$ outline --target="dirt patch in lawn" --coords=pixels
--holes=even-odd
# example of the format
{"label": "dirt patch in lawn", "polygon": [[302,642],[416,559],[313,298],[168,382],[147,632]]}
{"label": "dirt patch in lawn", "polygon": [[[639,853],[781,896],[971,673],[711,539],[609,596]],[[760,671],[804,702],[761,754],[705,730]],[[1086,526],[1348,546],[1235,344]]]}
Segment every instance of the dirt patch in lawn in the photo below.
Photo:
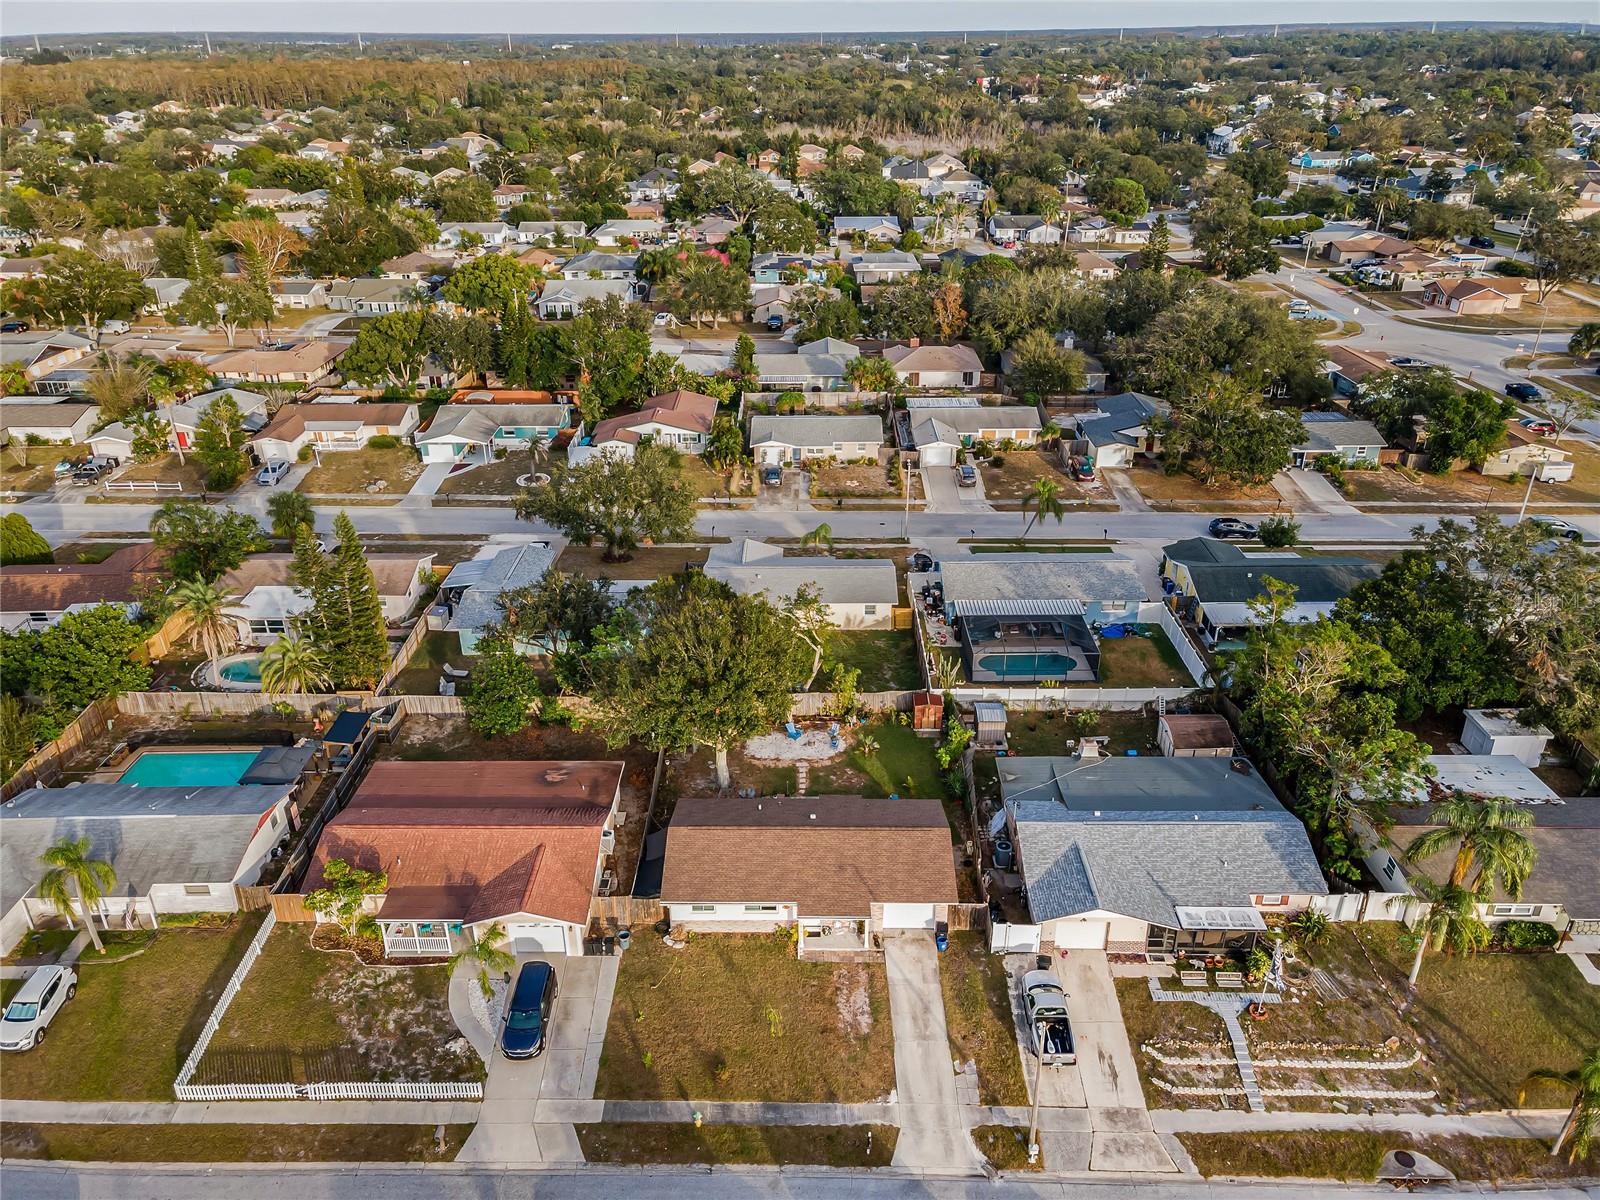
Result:
{"label": "dirt patch in lawn", "polygon": [[[207,471],[192,454],[186,456],[185,461],[180,462],[176,453],[169,453],[151,462],[134,464],[114,475],[114,482],[154,481],[179,484],[183,493],[201,493],[207,491],[206,483]],[[138,493],[147,496],[155,494],[160,498],[170,498],[170,493]]]}
{"label": "dirt patch in lawn", "polygon": [[1061,499],[1067,502],[1087,497],[1083,487],[1068,477],[1055,463],[1053,455],[1037,450],[1017,450],[1000,454],[1001,466],[995,466],[992,459],[979,463],[985,497],[992,501],[1021,501],[1028,497],[1037,480],[1044,479],[1059,485]]}
{"label": "dirt patch in lawn", "polygon": [[472,1131],[472,1125],[249,1125],[245,1124],[117,1125],[38,1124],[7,1122],[0,1133],[0,1152],[7,1158],[85,1162],[451,1162]]}
{"label": "dirt patch in lawn", "polygon": [[1321,1178],[1358,1181],[1374,1180],[1385,1152],[1404,1148],[1429,1156],[1461,1179],[1503,1182],[1591,1177],[1600,1171],[1600,1150],[1569,1166],[1565,1156],[1552,1157],[1545,1143],[1533,1139],[1456,1137],[1442,1138],[1348,1131],[1318,1131],[1182,1134],[1177,1135],[1202,1176]]}
{"label": "dirt patch in lawn", "polygon": [[549,462],[535,464],[527,452],[518,450],[497,461],[453,472],[440,484],[439,492],[447,495],[516,496],[524,485],[517,483],[520,478],[536,473],[549,473]]}
{"label": "dirt patch in lawn", "polygon": [[751,1126],[707,1125],[698,1129],[682,1124],[606,1123],[577,1125],[577,1135],[586,1159],[591,1162],[641,1164],[817,1165],[840,1168],[886,1167],[892,1162],[898,1134],[897,1127],[878,1125],[832,1126]]}
{"label": "dirt patch in lawn", "polygon": [[702,546],[676,546],[642,547],[632,552],[624,562],[605,563],[602,547],[568,544],[562,550],[555,564],[559,570],[591,579],[604,577],[613,580],[655,579],[663,576],[683,572],[687,567],[705,564],[709,550]]}
{"label": "dirt patch in lawn", "polygon": [[396,497],[407,492],[424,469],[415,450],[406,446],[388,447],[323,453],[321,465],[312,468],[300,482],[297,490],[309,494],[336,495],[366,493]]}
{"label": "dirt patch in lawn", "polygon": [[[1485,476],[1471,469],[1437,475],[1400,467],[1385,467],[1378,470],[1346,472],[1345,479],[1355,502],[1390,501],[1428,503],[1520,503],[1527,490],[1527,481]],[[1531,503],[1600,503],[1600,453],[1568,435],[1560,444],[1576,464],[1572,480],[1561,483],[1535,483]]]}
{"label": "dirt patch in lawn", "polygon": [[353,953],[319,951],[310,942],[311,925],[277,927],[222,1022],[196,1073],[196,1083],[298,1083],[348,1081],[430,1081],[483,1079],[483,1064],[450,1018],[447,1000],[448,974],[445,966],[366,966]]}
{"label": "dirt patch in lawn", "polygon": [[756,486],[753,467],[743,465],[726,470],[713,467],[696,455],[683,455],[681,459],[683,478],[695,489],[696,495],[702,498],[733,498],[750,497],[755,494]]}
{"label": "dirt patch in lawn", "polygon": [[[684,947],[673,949],[648,931],[640,930],[623,958],[600,1065],[596,1095],[609,1099],[746,1100],[809,1102],[860,1102],[880,1100],[894,1088],[893,1050],[886,979],[882,965],[811,962],[798,960],[790,932],[692,936]],[[865,987],[868,1019],[859,1017],[857,999],[843,999],[860,987]]]}
{"label": "dirt patch in lawn", "polygon": [[1246,487],[1220,482],[1209,485],[1186,473],[1169,474],[1157,467],[1144,464],[1137,464],[1125,472],[1136,488],[1152,505],[1182,509],[1190,507],[1224,504],[1233,509],[1256,511],[1274,510],[1281,505],[1281,498],[1270,484],[1254,487]]}
{"label": "dirt patch in lawn", "polygon": [[[897,486],[891,483],[888,467],[876,464],[837,464],[811,466],[812,478],[811,495],[822,498],[878,498],[903,497],[904,482]],[[913,496],[918,495],[913,488]]]}
{"label": "dirt patch in lawn", "polygon": [[39,493],[51,491],[55,481],[54,466],[65,459],[88,456],[90,449],[86,444],[54,446],[8,446],[0,454],[0,491]]}

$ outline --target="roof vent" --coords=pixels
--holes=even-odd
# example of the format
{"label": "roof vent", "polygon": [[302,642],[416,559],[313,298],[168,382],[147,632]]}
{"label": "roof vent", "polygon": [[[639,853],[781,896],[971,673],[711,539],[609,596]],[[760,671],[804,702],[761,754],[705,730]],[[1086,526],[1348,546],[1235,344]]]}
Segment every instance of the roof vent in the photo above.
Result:
{"label": "roof vent", "polygon": [[549,783],[559,783],[564,781],[570,777],[570,771],[566,768],[556,768],[548,770],[543,773],[544,780]]}
{"label": "roof vent", "polygon": [[1230,769],[1235,772],[1244,775],[1250,775],[1252,772],[1252,767],[1250,763],[1247,759],[1240,757],[1234,757],[1230,759]]}
{"label": "roof vent", "polygon": [[815,821],[817,818],[817,814],[813,812],[809,814],[809,819]]}

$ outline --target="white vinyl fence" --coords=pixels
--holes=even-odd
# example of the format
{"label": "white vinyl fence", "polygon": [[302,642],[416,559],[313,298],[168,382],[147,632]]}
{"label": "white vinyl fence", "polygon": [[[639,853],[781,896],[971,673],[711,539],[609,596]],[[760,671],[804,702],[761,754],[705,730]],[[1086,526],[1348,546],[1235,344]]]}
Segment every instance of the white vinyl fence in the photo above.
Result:
{"label": "white vinyl fence", "polygon": [[228,1008],[261,953],[278,920],[271,910],[251,943],[203,1028],[201,1035],[176,1078],[174,1092],[179,1101],[396,1099],[403,1100],[483,1099],[483,1084],[474,1082],[324,1082],[301,1085],[292,1083],[195,1085],[190,1082]]}

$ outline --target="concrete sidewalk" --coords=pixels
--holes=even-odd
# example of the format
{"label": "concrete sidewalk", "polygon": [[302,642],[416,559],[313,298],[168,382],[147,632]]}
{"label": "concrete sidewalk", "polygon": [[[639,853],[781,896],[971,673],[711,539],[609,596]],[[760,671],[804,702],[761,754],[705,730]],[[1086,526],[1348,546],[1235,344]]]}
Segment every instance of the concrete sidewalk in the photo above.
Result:
{"label": "concrete sidewalk", "polygon": [[374,1124],[470,1124],[478,1121],[480,1105],[477,1101],[308,1101],[154,1102],[70,1102],[27,1100],[0,1100],[0,1121],[48,1124],[282,1124],[297,1125]]}

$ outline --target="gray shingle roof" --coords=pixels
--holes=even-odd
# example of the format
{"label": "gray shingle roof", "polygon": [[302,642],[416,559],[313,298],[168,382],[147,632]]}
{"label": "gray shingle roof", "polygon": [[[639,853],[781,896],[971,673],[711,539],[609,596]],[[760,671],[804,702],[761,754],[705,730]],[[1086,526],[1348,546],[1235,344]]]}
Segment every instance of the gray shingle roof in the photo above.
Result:
{"label": "gray shingle roof", "polygon": [[1257,774],[1237,772],[1225,758],[1107,758],[1085,761],[1067,758],[1012,758],[1000,763],[1002,796],[1012,815],[1033,918],[1038,922],[1100,910],[1178,929],[1178,907],[1249,906],[1255,894],[1322,895],[1328,891],[1301,822],[1281,806]]}
{"label": "gray shingle roof", "polygon": [[1100,399],[1096,405],[1100,415],[1088,414],[1076,420],[1079,435],[1097,448],[1116,444],[1135,445],[1140,443],[1129,431],[1146,426],[1158,415],[1165,415],[1169,410],[1169,404],[1155,397],[1133,392],[1126,392]]}
{"label": "gray shingle roof", "polygon": [[996,601],[1140,601],[1148,599],[1148,589],[1134,560],[1112,554],[1052,555],[1017,553],[973,556],[940,560],[939,567],[946,602],[959,614],[963,606]]}
{"label": "gray shingle roof", "polygon": [[1185,565],[1194,585],[1195,593],[1201,602],[1242,602],[1266,593],[1264,578],[1270,577],[1297,587],[1296,600],[1301,603],[1331,603],[1348,594],[1357,585],[1380,574],[1383,564],[1360,558],[1327,557],[1311,559],[1283,552],[1249,555],[1235,545],[1208,538],[1193,538],[1170,544],[1162,549],[1167,558]]}
{"label": "gray shingle roof", "polygon": [[756,416],[751,419],[750,442],[752,447],[767,443],[806,447],[830,446],[836,442],[852,443],[882,442],[885,436],[881,419],[874,415],[803,415],[799,416]]}
{"label": "gray shingle roof", "polygon": [[449,626],[453,630],[480,630],[490,624],[500,621],[503,615],[497,601],[502,592],[537,583],[555,562],[556,554],[547,544],[534,542],[507,548],[496,554],[488,568],[479,579],[472,583],[457,606]]}
{"label": "gray shingle roof", "polygon": [[1312,412],[1303,414],[1302,419],[1307,436],[1296,448],[1304,450],[1331,451],[1349,447],[1383,447],[1389,443],[1372,422],[1345,417],[1341,414]]}
{"label": "gray shingle roof", "polygon": [[815,588],[824,604],[869,604],[894,605],[898,598],[898,584],[894,563],[887,559],[842,559],[824,556],[785,557],[782,548],[749,539],[713,548],[704,569],[707,576],[724,581],[738,593],[749,595],[764,593],[774,601],[792,597],[803,587]]}

